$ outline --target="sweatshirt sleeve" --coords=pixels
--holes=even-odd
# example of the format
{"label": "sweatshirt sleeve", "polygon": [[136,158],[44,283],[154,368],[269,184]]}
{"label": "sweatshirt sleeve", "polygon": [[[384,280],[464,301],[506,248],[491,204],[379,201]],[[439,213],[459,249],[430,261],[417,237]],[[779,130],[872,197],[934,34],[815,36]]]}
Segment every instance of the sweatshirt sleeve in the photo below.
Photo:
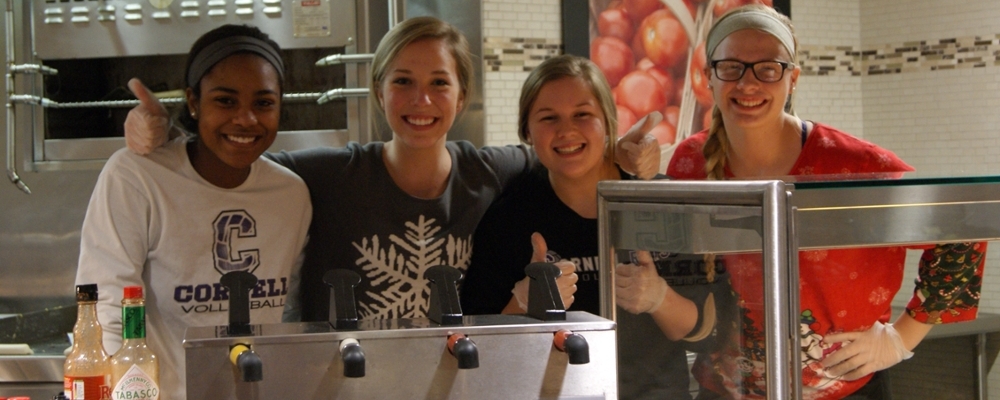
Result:
{"label": "sweatshirt sleeve", "polygon": [[90,201],[81,231],[81,247],[76,280],[77,284],[97,283],[99,293],[98,318],[103,328],[103,339],[105,350],[112,355],[122,344],[121,303],[123,287],[130,285],[143,285],[143,272],[150,247],[151,208],[148,196],[126,177],[131,168],[122,164],[119,157],[111,159],[100,175]]}
{"label": "sweatshirt sleeve", "polygon": [[921,322],[932,324],[956,322],[976,319],[981,290],[986,248],[986,242],[965,243],[942,244],[924,251],[919,262],[919,269],[913,296],[907,306],[907,311],[911,317]]}
{"label": "sweatshirt sleeve", "polygon": [[537,157],[532,149],[524,145],[510,145],[506,146],[487,146],[479,150],[479,153],[482,158],[493,170],[500,184],[501,188],[506,189],[515,178],[529,172]]}

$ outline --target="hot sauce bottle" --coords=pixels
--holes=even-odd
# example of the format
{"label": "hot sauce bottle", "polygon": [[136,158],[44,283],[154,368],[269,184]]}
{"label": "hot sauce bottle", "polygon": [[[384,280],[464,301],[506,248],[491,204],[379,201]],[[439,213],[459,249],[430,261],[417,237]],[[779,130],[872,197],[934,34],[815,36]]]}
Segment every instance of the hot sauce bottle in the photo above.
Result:
{"label": "hot sauce bottle", "polygon": [[73,330],[74,338],[71,352],[67,355],[64,365],[64,391],[69,400],[105,400],[110,399],[110,364],[108,355],[102,345],[102,329],[97,317],[96,306],[98,298],[97,284],[76,285],[76,298],[78,306],[78,316]]}
{"label": "hot sauce bottle", "polygon": [[145,310],[142,286],[126,286],[124,290],[124,294],[122,302],[122,328],[123,342],[122,346],[111,358],[111,373],[114,384],[112,391],[112,399],[130,399],[159,400],[158,373],[158,360],[146,343],[145,316]]}

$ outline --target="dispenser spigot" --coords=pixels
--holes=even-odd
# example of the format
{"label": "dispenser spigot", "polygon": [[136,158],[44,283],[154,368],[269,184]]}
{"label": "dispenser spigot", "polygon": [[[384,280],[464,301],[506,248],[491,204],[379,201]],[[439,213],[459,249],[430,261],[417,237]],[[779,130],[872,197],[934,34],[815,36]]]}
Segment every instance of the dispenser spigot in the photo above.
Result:
{"label": "dispenser spigot", "polygon": [[230,349],[230,360],[232,364],[236,366],[241,373],[242,380],[245,382],[257,382],[262,381],[263,370],[262,361],[259,355],[251,349],[249,345],[245,344],[235,344]]}
{"label": "dispenser spigot", "polygon": [[344,376],[350,378],[365,377],[365,356],[362,348],[357,340],[352,338],[341,340],[339,348],[344,365]]}
{"label": "dispenser spigot", "polygon": [[589,345],[585,337],[581,335],[568,330],[561,330],[555,333],[553,341],[555,348],[566,353],[569,359],[569,363],[575,365],[589,363]]}
{"label": "dispenser spigot", "polygon": [[252,330],[250,326],[250,316],[249,291],[257,285],[258,281],[257,277],[251,273],[244,271],[232,271],[223,275],[220,279],[220,283],[228,289],[229,297],[229,324],[227,329],[227,333],[232,336],[243,336],[252,335]]}
{"label": "dispenser spigot", "polygon": [[475,343],[463,334],[459,333],[455,333],[448,337],[447,347],[450,353],[456,357],[459,369],[472,369],[479,368],[478,349]]}

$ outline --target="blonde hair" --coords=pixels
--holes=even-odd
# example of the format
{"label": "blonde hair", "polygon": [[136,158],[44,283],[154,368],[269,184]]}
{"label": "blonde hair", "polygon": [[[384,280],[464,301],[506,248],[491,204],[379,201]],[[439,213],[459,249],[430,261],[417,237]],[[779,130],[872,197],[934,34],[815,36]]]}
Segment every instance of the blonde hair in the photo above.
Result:
{"label": "blonde hair", "polygon": [[369,106],[384,116],[385,111],[381,106],[378,95],[382,82],[390,66],[405,47],[414,42],[426,39],[443,40],[448,46],[456,64],[456,73],[458,77],[461,92],[464,98],[468,99],[471,95],[474,70],[468,42],[464,35],[455,26],[434,17],[425,16],[407,19],[393,27],[381,40],[373,56],[370,73],[371,77],[369,84]]}
{"label": "blonde hair", "polygon": [[518,135],[522,142],[528,143],[529,133],[528,129],[529,115],[536,99],[544,86],[550,82],[564,78],[579,78],[589,85],[594,96],[597,100],[604,115],[603,120],[608,143],[604,155],[606,160],[613,160],[615,140],[617,133],[617,112],[610,86],[600,69],[589,59],[571,55],[561,55],[546,60],[533,70],[526,79],[522,87],[519,103],[518,126]]}
{"label": "blonde hair", "polygon": [[[726,180],[725,171],[727,158],[731,150],[731,145],[728,139],[727,134],[719,107],[713,106],[711,123],[706,141],[702,150],[705,161],[706,180]],[[789,18],[770,7],[756,4],[751,4],[734,9],[722,16],[718,21],[723,19],[732,14],[754,11],[770,14],[785,25],[791,32],[795,50],[799,47],[794,28]],[[704,255],[706,278],[708,282],[713,282],[715,278],[715,254]],[[795,115],[792,105],[792,94],[786,99],[785,112]],[[706,47],[706,58],[710,63],[713,55],[709,53]],[[796,63],[796,54],[790,54],[791,62]],[[712,71],[707,71],[710,75]]]}

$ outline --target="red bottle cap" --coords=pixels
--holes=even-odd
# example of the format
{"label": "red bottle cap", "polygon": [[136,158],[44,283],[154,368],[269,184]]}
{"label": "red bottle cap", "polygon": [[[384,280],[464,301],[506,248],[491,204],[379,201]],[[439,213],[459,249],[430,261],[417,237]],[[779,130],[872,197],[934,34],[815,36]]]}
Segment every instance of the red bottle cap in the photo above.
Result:
{"label": "red bottle cap", "polygon": [[124,299],[135,299],[142,298],[143,296],[142,286],[125,286],[124,289]]}

